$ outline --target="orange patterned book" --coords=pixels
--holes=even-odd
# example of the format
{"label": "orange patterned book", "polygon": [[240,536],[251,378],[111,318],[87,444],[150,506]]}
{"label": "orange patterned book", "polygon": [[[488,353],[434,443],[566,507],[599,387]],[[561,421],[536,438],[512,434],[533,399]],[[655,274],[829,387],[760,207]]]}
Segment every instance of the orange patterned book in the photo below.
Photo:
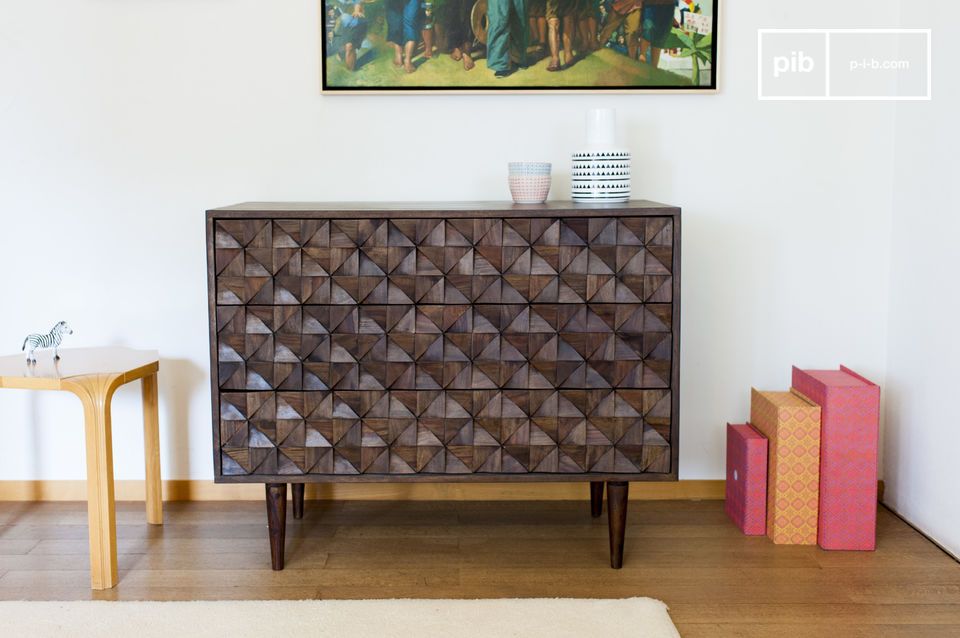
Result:
{"label": "orange patterned book", "polygon": [[796,393],[790,392],[769,392],[752,389],[750,423],[769,439],[767,506],[767,535],[777,544],[816,545],[818,518],[821,408]]}

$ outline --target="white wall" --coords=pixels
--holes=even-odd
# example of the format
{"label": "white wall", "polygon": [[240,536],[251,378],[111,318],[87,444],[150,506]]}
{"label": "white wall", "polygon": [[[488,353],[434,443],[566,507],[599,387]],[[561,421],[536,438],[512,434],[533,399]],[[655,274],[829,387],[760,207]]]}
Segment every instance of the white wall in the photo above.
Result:
{"label": "white wall", "polygon": [[[960,278],[960,196],[955,185],[960,167],[957,151],[957,115],[960,111],[960,80],[955,68],[935,76],[933,102],[903,103],[897,109],[895,184],[893,217],[886,437],[886,502],[956,556],[960,556],[960,464],[956,461],[960,443],[960,417],[955,405],[960,379]],[[923,13],[936,10],[939,24],[960,23],[960,5],[923,1],[904,6],[904,26],[925,27]],[[934,33],[933,60],[942,67],[952,64],[954,34],[939,30]]]}
{"label": "white wall", "polygon": [[[24,334],[67,318],[77,330],[68,345],[120,344],[161,350],[163,474],[167,478],[211,478],[203,210],[243,200],[456,199],[507,198],[504,162],[521,157],[550,159],[559,168],[553,197],[567,197],[567,154],[581,145],[583,111],[596,104],[616,107],[636,160],[635,193],[684,207],[683,264],[681,478],[723,478],[725,422],[747,419],[749,387],[786,388],[791,364],[830,366],[845,363],[884,383],[886,364],[894,105],[882,103],[775,103],[756,100],[756,30],[761,27],[822,26],[889,26],[898,20],[897,0],[877,0],[865,16],[855,3],[740,0],[723,2],[719,94],[702,96],[453,96],[323,97],[318,94],[318,6],[316,0],[74,0],[0,0],[0,284],[2,351],[16,351]],[[75,398],[0,391],[0,479],[70,479],[83,477],[81,412]],[[121,389],[114,414],[117,477],[142,476],[137,388]]]}

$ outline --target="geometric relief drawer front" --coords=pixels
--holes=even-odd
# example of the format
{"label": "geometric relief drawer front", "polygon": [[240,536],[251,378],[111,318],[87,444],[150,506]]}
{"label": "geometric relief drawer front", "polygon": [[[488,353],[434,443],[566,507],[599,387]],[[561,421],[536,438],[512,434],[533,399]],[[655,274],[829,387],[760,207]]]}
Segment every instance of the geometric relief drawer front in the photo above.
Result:
{"label": "geometric relief drawer front", "polygon": [[673,368],[673,224],[671,217],[631,217],[491,219],[227,219],[214,221],[215,304],[220,460],[223,475],[309,475],[670,473],[671,469],[671,383]]}

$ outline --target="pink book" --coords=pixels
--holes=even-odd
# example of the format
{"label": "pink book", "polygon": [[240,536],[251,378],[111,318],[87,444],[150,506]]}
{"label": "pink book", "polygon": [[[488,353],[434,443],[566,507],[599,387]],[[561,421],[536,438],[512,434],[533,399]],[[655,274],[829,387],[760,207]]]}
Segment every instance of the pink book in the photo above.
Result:
{"label": "pink book", "polygon": [[845,367],[841,366],[840,370],[803,370],[793,367],[792,384],[795,390],[822,407],[818,543],[821,548],[831,550],[874,550],[876,545],[877,467],[880,387]]}
{"label": "pink book", "polygon": [[764,535],[766,531],[767,469],[768,442],[765,437],[748,424],[735,425],[727,424],[727,467],[725,512],[745,535]]}

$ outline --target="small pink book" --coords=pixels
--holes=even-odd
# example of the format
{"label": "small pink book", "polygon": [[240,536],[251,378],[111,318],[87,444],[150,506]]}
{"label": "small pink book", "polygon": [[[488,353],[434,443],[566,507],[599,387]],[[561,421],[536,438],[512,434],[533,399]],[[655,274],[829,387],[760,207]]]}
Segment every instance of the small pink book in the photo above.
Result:
{"label": "small pink book", "polygon": [[767,473],[768,440],[749,424],[727,424],[727,467],[725,512],[745,535],[764,535],[766,531]]}

